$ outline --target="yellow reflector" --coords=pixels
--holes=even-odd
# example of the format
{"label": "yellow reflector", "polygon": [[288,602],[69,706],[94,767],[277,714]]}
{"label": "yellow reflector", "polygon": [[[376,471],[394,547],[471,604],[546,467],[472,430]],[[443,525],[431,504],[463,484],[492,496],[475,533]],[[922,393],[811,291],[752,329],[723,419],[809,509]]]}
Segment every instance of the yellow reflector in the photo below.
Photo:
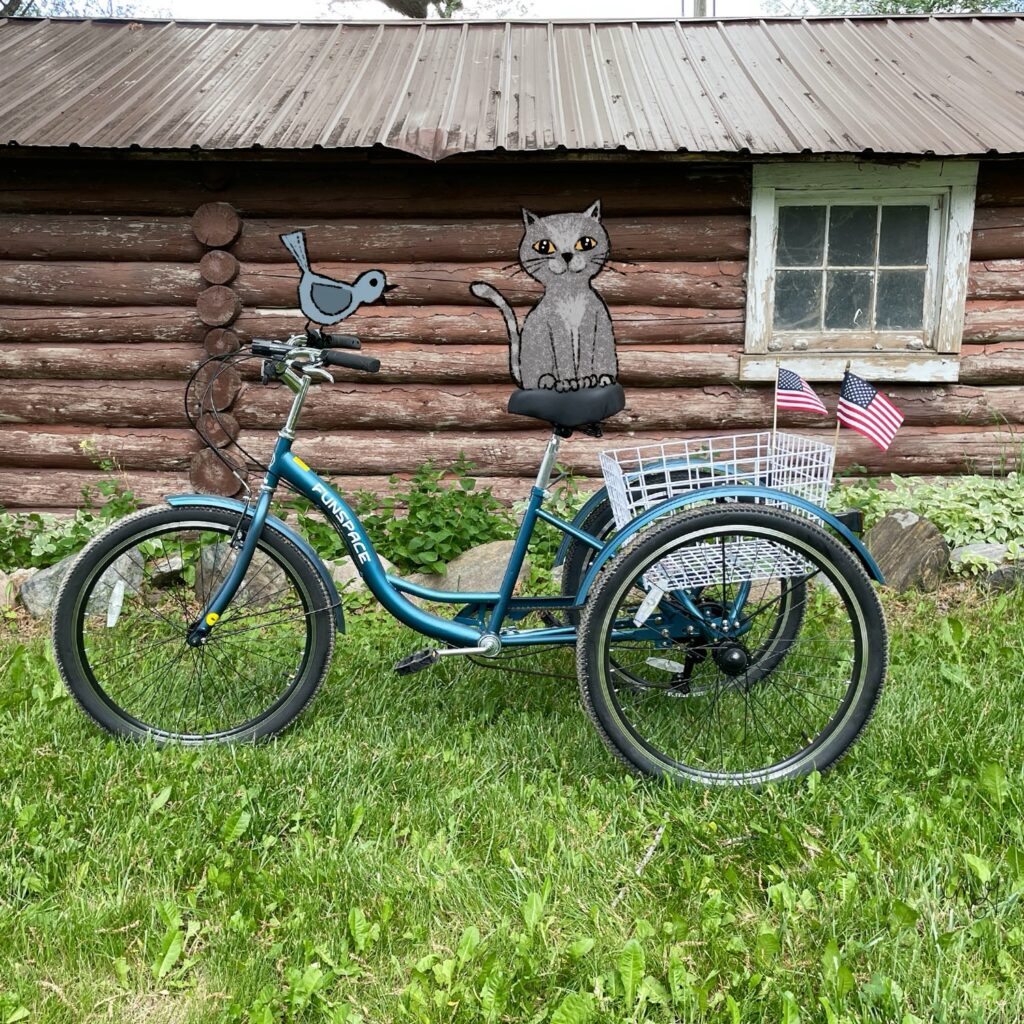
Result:
{"label": "yellow reflector", "polygon": [[206,624],[211,626],[215,624],[219,619],[219,614],[212,612],[207,614],[206,619]]}

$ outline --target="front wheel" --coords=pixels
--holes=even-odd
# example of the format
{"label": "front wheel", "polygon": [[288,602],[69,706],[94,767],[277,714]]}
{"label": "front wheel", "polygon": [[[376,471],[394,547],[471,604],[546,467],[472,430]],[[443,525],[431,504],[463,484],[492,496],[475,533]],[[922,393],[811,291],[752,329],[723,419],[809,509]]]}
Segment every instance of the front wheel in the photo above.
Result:
{"label": "front wheel", "polygon": [[[582,701],[607,746],[632,769],[655,776],[711,784],[757,784],[826,770],[849,748],[871,717],[884,683],[888,641],[880,602],[860,565],[850,552],[822,529],[792,514],[758,506],[714,506],[676,517],[620,554],[598,580],[585,605],[576,649]],[[716,629],[679,629],[679,622],[694,622],[677,598],[681,594],[700,594],[701,615],[718,622]],[[790,625],[779,637],[781,607],[788,607]],[[732,609],[727,629],[721,629],[722,613],[703,610]]]}
{"label": "front wheel", "polygon": [[84,712],[107,731],[130,738],[191,744],[261,739],[283,730],[313,698],[329,667],[335,635],[331,601],[314,565],[288,538],[265,525],[251,563],[232,602],[202,646],[189,647],[185,636],[237,559],[242,526],[240,514],[210,507],[157,508],[129,516],[94,539],[80,554],[62,583],[53,618],[53,640],[57,664],[67,687]]}

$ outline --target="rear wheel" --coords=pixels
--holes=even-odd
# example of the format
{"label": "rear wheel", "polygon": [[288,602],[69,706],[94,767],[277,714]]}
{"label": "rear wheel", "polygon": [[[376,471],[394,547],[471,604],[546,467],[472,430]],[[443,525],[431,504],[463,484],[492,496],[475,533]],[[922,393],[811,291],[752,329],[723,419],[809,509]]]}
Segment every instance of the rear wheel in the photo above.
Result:
{"label": "rear wheel", "polygon": [[[799,633],[806,603],[806,593],[800,581],[792,581],[792,585],[785,590],[778,603],[772,629],[764,638],[754,656],[754,663],[750,669],[751,675],[759,678],[771,672],[788,650],[789,642]],[[574,597],[599,551],[571,536],[563,564],[561,587],[563,596]],[[606,499],[594,507],[581,526],[584,531],[599,540],[606,542],[617,532],[610,502]],[[631,679],[639,685],[664,683],[664,672],[650,672],[650,666],[635,662],[629,665],[615,664],[622,678]],[[712,615],[716,606],[712,598],[697,591],[691,595],[695,603]],[[692,672],[694,655],[690,655],[677,675],[677,682],[684,682],[683,674]],[[572,609],[565,613],[570,624],[579,625],[581,611]]]}
{"label": "rear wheel", "polygon": [[[632,768],[646,774],[707,784],[757,784],[827,769],[852,744],[870,718],[883,685],[887,653],[886,629],[878,598],[857,560],[829,534],[803,519],[774,509],[733,505],[704,508],[672,519],[617,557],[597,581],[584,609],[577,645],[577,664],[583,703],[609,748]],[[698,593],[706,618],[722,620],[717,611],[742,606],[727,628],[681,636],[678,621],[693,621],[675,595]],[[638,636],[636,621],[655,627]]]}
{"label": "rear wheel", "polygon": [[255,740],[275,734],[287,726],[313,698],[328,669],[334,641],[334,619],[330,599],[313,563],[286,537],[267,525],[236,595],[202,647],[188,646],[187,633],[236,561],[240,539],[240,515],[220,508],[160,508],[133,515],[94,539],[82,552],[63,581],[55,609],[53,637],[57,663],[68,689],[85,712],[107,731],[132,738],[192,744],[215,741]]}

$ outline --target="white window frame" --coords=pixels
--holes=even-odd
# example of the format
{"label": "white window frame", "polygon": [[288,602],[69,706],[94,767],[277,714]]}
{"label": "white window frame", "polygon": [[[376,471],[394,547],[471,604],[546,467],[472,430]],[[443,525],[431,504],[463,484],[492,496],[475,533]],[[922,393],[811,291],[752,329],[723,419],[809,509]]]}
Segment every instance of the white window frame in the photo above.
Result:
{"label": "white window frame", "polygon": [[[897,165],[813,162],[760,164],[753,167],[750,256],[748,264],[745,345],[740,364],[740,380],[773,380],[779,360],[809,380],[840,380],[849,361],[860,375],[883,381],[953,382],[958,381],[978,165],[976,161],[935,161]],[[779,205],[863,204],[869,205],[914,203],[931,205],[923,331],[777,331],[773,329],[776,249]]]}

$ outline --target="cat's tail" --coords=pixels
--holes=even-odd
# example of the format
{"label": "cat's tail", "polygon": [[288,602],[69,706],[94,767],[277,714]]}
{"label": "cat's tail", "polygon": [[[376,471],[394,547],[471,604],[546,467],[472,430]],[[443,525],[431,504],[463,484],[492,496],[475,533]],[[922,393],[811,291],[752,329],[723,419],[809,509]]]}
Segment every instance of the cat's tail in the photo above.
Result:
{"label": "cat's tail", "polygon": [[473,295],[494,305],[501,313],[504,318],[509,338],[510,372],[517,384],[522,385],[520,367],[520,332],[514,311],[505,298],[491,285],[485,282],[478,281],[471,284],[470,290]]}

